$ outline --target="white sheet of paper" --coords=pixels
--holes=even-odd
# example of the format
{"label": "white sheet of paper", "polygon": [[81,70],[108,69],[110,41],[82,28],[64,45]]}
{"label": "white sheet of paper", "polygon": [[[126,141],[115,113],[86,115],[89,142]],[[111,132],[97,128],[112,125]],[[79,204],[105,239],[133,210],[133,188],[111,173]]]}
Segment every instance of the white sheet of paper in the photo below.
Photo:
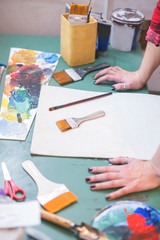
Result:
{"label": "white sheet of paper", "polygon": [[17,203],[19,202],[13,203],[6,203],[0,204],[0,229],[9,228],[25,227],[39,225],[41,222],[40,210],[40,206],[38,201],[28,201],[30,202]]}
{"label": "white sheet of paper", "polygon": [[[49,107],[50,107],[82,99],[101,94],[103,92],[95,92],[69,89],[60,87],[46,86],[42,86],[36,119],[31,148],[31,152],[32,154],[53,156],[99,158],[108,158],[122,156],[134,157],[148,160],[152,157],[160,143],[160,96],[145,94],[123,93],[115,93],[109,96],[68,107],[53,111],[49,111]],[[105,116],[101,118],[96,119],[82,123],[78,128],[70,130],[66,132],[61,132],[57,126],[56,121],[71,117],[81,117],[100,110],[105,111]]]}

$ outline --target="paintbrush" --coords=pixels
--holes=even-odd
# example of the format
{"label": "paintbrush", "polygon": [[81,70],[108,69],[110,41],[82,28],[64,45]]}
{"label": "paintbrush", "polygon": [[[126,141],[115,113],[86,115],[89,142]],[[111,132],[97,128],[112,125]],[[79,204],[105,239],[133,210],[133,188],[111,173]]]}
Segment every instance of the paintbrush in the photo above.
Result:
{"label": "paintbrush", "polygon": [[111,65],[108,63],[103,63],[101,64],[86,68],[72,68],[64,70],[59,72],[53,73],[53,78],[62,86],[67,84],[72,83],[76,81],[82,80],[85,76],[87,74],[94,71],[109,67]]}
{"label": "paintbrush", "polygon": [[63,184],[58,184],[51,181],[44,177],[39,171],[33,163],[33,162],[29,160],[22,162],[22,165],[25,170],[33,179],[36,183],[38,187],[38,192],[37,199],[44,208],[48,211],[53,213],[58,211],[72,203],[77,201],[77,196],[76,196]]}
{"label": "paintbrush", "polygon": [[74,105],[85,102],[96,99],[103,97],[108,96],[112,94],[112,92],[107,93],[103,94],[96,96],[95,96],[88,98],[72,102],[60,105],[59,105],[52,107],[49,108],[49,111],[51,111],[66,107]]}
{"label": "paintbrush", "polygon": [[78,238],[88,240],[109,240],[109,238],[101,231],[96,228],[92,227],[92,226],[82,222],[81,225],[78,225],[73,222],[70,220],[64,218],[60,216],[53,214],[50,213],[44,210],[41,210],[41,218],[48,221],[63,227],[72,231],[75,232],[78,237]]}
{"label": "paintbrush", "polygon": [[82,122],[98,118],[102,117],[106,114],[105,113],[104,111],[100,111],[93,113],[84,117],[78,118],[68,118],[61,120],[57,121],[56,123],[59,128],[62,132],[66,132],[65,131],[79,127],[79,126]]}

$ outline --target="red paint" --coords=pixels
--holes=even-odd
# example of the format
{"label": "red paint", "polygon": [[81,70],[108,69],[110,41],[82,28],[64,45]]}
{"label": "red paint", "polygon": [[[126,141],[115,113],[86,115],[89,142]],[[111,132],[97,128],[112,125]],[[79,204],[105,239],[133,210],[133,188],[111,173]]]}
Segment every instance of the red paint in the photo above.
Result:
{"label": "red paint", "polygon": [[133,234],[133,235],[130,236],[129,240],[136,240],[140,239],[147,240],[156,240],[160,239],[158,236],[158,231],[157,227],[156,227],[152,225],[146,225],[146,219],[141,215],[137,213],[129,214],[128,214],[126,209],[124,209],[127,215],[127,220],[128,226]]}

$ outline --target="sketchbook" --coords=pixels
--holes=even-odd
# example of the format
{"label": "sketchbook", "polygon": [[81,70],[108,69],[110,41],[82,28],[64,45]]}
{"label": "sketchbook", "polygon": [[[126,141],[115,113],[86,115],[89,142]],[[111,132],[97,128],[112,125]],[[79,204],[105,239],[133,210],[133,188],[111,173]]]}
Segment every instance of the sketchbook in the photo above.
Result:
{"label": "sketchbook", "polygon": [[[51,156],[70,157],[95,158],[110,158],[120,156],[125,156],[148,160],[152,157],[160,143],[160,96],[146,94],[128,93],[113,93],[112,95],[68,107],[62,108],[51,112],[48,108],[58,105],[71,102],[101,94],[103,92],[95,92],[69,89],[60,87],[46,86],[42,86],[40,96],[31,146],[31,154]],[[94,120],[82,123],[78,128],[72,129],[66,132],[61,132],[55,122],[70,117],[81,117],[100,110],[105,111],[105,116]]]}

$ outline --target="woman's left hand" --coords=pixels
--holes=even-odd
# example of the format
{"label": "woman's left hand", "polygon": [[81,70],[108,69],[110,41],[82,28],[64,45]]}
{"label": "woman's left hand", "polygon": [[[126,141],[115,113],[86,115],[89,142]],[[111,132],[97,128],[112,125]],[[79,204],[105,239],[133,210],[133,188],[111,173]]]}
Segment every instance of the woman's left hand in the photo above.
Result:
{"label": "woman's left hand", "polygon": [[[87,183],[94,183],[90,186],[92,190],[99,190],[104,189],[121,188],[107,195],[106,198],[108,200],[116,199],[117,198],[133,192],[138,192],[153,189],[159,186],[160,186],[160,176],[156,171],[152,163],[152,161],[135,159],[136,158],[116,157],[118,158],[110,159],[110,163],[115,164],[122,164],[120,165],[116,165],[97,167],[93,167],[89,168],[89,172],[94,174],[94,175],[87,177],[86,180]],[[127,165],[126,163],[127,160]]]}

